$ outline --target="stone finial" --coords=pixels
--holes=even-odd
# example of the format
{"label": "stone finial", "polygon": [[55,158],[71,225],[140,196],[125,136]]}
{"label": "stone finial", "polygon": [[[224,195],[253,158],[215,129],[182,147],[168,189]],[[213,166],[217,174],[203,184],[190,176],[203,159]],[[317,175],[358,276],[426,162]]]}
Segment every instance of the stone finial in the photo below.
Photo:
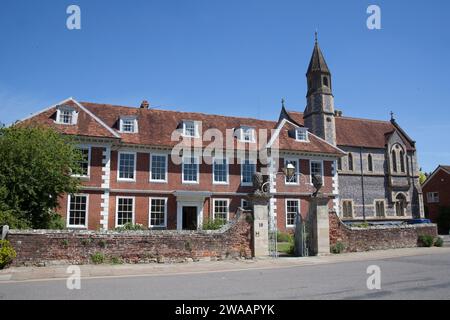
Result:
{"label": "stone finial", "polygon": [[146,100],[143,100],[141,103],[140,108],[143,109],[148,109],[150,107],[150,103]]}

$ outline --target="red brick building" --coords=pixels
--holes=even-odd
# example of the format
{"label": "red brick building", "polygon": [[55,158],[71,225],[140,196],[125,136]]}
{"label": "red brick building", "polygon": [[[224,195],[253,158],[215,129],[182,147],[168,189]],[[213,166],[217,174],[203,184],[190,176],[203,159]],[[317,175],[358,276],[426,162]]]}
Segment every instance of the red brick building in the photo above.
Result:
{"label": "red brick building", "polygon": [[440,165],[435,170],[427,179],[424,183],[422,187],[424,197],[425,211],[428,218],[432,220],[432,222],[436,222],[439,215],[440,207],[450,207],[450,166]]}
{"label": "red brick building", "polygon": [[[150,108],[145,100],[140,107],[127,107],[76,101],[70,98],[21,121],[25,124],[41,124],[51,127],[60,132],[75,137],[78,145],[84,155],[81,193],[74,195],[66,195],[61,199],[58,211],[66,220],[68,228],[103,229],[113,229],[128,222],[138,223],[150,228],[185,229],[198,229],[208,219],[230,219],[239,207],[247,206],[245,195],[253,191],[252,176],[254,172],[261,171],[276,177],[270,184],[274,196],[271,202],[271,211],[277,215],[278,230],[288,230],[293,227],[296,213],[305,216],[309,209],[309,202],[314,189],[311,182],[311,171],[323,176],[323,193],[329,197],[331,206],[338,193],[336,165],[337,159],[344,154],[341,150],[311,133],[304,127],[282,118],[277,122],[206,114],[155,110]],[[297,173],[289,179],[281,173],[287,163],[294,164]],[[213,153],[208,153],[212,143],[220,135],[224,142],[217,145]]]}

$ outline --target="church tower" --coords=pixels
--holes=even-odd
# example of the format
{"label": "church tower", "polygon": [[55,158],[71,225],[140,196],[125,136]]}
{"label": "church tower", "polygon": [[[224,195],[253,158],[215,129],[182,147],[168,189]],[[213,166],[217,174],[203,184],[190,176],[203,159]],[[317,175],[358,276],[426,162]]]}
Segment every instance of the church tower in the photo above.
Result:
{"label": "church tower", "polygon": [[312,55],[306,75],[307,79],[307,105],[304,112],[304,125],[313,133],[322,138],[331,144],[336,146],[336,140],[334,100],[332,92],[332,87],[331,74],[326,63],[317,41],[317,32],[315,38],[315,44]]}

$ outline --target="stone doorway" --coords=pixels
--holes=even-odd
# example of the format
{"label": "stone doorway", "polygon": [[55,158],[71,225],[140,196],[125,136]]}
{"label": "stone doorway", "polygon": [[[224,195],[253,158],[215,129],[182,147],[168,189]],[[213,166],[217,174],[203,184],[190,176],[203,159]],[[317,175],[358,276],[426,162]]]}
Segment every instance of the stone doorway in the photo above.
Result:
{"label": "stone doorway", "polygon": [[197,211],[197,207],[195,206],[183,206],[182,211],[182,229],[185,230],[197,230],[198,226],[198,222],[197,215],[198,217]]}

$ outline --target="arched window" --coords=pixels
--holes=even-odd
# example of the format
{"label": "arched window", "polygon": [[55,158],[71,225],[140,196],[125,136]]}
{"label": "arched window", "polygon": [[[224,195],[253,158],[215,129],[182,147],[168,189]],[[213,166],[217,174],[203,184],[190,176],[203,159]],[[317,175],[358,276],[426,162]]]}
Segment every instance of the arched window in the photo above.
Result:
{"label": "arched window", "polygon": [[404,195],[402,194],[398,194],[396,197],[396,201],[395,205],[396,213],[397,216],[403,216],[405,215],[406,203],[406,199]]}
{"label": "arched window", "polygon": [[372,156],[370,153],[368,156],[368,171],[371,172],[373,171],[373,163]]}
{"label": "arched window", "polygon": [[327,77],[325,75],[323,78],[323,85],[329,87],[329,82]]}
{"label": "arched window", "polygon": [[402,149],[400,152],[400,158],[399,156],[400,160],[399,158],[400,162],[400,169],[403,174],[405,171],[404,153]]}
{"label": "arched window", "polygon": [[349,153],[348,156],[348,169],[349,171],[353,171],[353,157],[351,153]]}
{"label": "arched window", "polygon": [[393,149],[391,152],[392,164],[392,168],[393,172],[397,172],[397,160],[396,151]]}

